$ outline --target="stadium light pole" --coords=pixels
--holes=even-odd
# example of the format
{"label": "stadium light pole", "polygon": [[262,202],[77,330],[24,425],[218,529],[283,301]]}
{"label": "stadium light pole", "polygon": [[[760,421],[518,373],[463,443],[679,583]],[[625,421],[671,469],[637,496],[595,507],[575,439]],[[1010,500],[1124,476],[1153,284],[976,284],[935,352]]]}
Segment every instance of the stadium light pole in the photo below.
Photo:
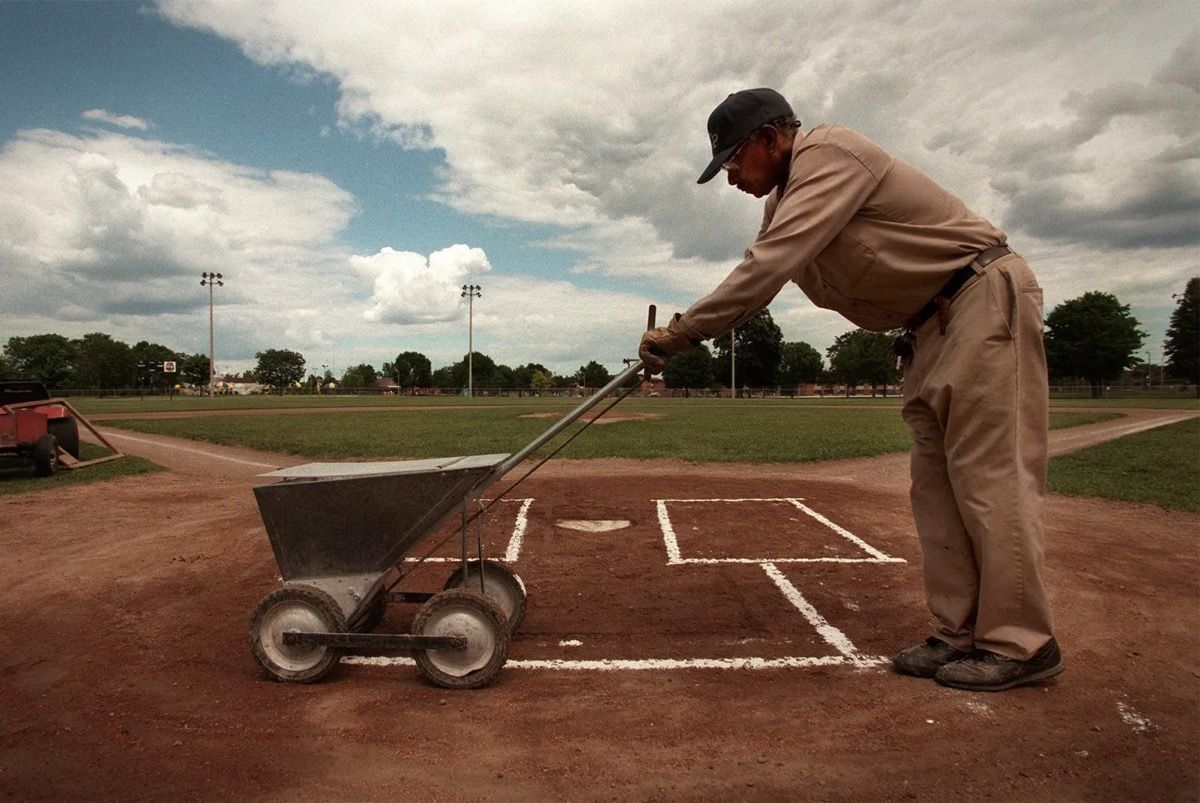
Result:
{"label": "stadium light pole", "polygon": [[210,322],[210,343],[209,353],[210,359],[209,382],[209,394],[210,398],[214,396],[215,369],[214,334],[213,293],[213,286],[223,286],[223,274],[202,272],[201,286],[207,286],[209,290]]}
{"label": "stadium light pole", "polygon": [[477,285],[472,284],[468,285],[463,285],[461,296],[469,299],[468,368],[468,396],[473,398],[473,302],[474,298],[481,297],[481,287]]}

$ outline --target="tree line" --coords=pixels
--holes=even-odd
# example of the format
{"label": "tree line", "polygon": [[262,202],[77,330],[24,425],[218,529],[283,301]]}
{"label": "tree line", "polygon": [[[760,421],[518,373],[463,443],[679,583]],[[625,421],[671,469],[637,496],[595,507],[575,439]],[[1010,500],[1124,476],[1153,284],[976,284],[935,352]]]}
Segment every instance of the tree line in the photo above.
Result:
{"label": "tree line", "polygon": [[[802,384],[832,386],[886,388],[900,381],[901,372],[889,349],[895,334],[855,329],[839,335],[823,356],[807,342],[786,342],[767,309],[733,332],[672,359],[662,374],[667,388],[718,389],[731,385],[731,362],[736,354],[736,384],[743,387],[793,389]],[[72,340],[55,333],[9,338],[0,354],[0,379],[37,379],[52,388],[88,390],[162,387],[177,383],[207,386],[210,361],[206,355],[177,352],[161,344],[141,341],[131,346],[104,333],[91,333]],[[1096,396],[1128,370],[1148,367],[1140,353],[1146,334],[1124,304],[1108,292],[1087,292],[1054,308],[1045,317],[1045,345],[1051,380],[1087,382]],[[403,351],[378,369],[367,363],[350,366],[337,378],[327,369],[322,376],[308,371],[302,353],[286,349],[269,349],[256,353],[256,368],[243,378],[277,389],[337,385],[346,389],[374,388],[383,377],[403,389],[422,388],[456,389],[468,386],[468,357],[434,370],[429,359],[418,351]],[[512,368],[476,351],[471,360],[473,386],[482,389],[541,389],[579,385],[596,388],[607,383],[613,376],[594,359],[570,375],[557,375],[541,364],[529,363]],[[1183,292],[1172,296],[1175,304],[1163,349],[1165,377],[1200,387],[1200,276],[1188,280]],[[165,374],[152,368],[166,361],[176,362],[177,374]]]}
{"label": "tree line", "polygon": [[[884,389],[901,381],[901,370],[890,349],[897,332],[872,332],[858,328],[841,334],[826,351],[827,364],[810,344],[784,342],[781,332],[766,309],[734,333],[716,339],[711,350],[705,346],[674,358],[663,373],[668,388],[705,388],[729,385],[731,354],[736,353],[736,384],[756,388],[793,388],[803,383],[850,388],[861,384]],[[1127,306],[1111,293],[1091,291],[1058,305],[1046,315],[1044,336],[1049,376],[1054,382],[1087,382],[1094,397],[1132,368],[1148,378],[1151,366],[1141,353],[1146,334]],[[1188,280],[1182,293],[1171,296],[1176,303],[1163,346],[1162,377],[1195,386],[1200,397],[1200,276]]]}

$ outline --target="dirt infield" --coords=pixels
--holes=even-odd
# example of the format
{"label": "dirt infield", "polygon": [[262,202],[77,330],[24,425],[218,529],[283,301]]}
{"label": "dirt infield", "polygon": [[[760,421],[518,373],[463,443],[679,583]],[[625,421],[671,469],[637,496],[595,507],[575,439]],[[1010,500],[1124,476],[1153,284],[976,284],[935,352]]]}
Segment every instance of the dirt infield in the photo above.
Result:
{"label": "dirt infield", "polygon": [[[552,461],[494,509],[485,526],[492,554],[509,557],[529,588],[529,611],[496,684],[476,692],[447,692],[427,685],[405,660],[345,663],[320,685],[286,685],[263,681],[245,643],[247,618],[262,596],[277,586],[275,567],[251,491],[260,473],[296,459],[132,433],[116,433],[122,448],[168,466],[167,473],[4,498],[0,505],[0,595],[5,613],[0,620],[0,796],[13,799],[536,800],[810,799],[815,800],[1194,800],[1200,796],[1200,583],[1196,563],[1200,517],[1143,506],[1052,496],[1048,509],[1047,574],[1069,671],[1046,685],[994,695],[962,693],[887,672],[881,658],[927,634],[917,545],[908,510],[904,456],[792,466],[690,465],[669,461]],[[1139,411],[1125,419],[1052,433],[1057,452],[1179,418],[1179,411]],[[429,591],[440,587],[449,565],[423,566],[412,578]],[[383,628],[404,629],[414,609],[396,606]],[[603,520],[596,533],[572,525]]]}

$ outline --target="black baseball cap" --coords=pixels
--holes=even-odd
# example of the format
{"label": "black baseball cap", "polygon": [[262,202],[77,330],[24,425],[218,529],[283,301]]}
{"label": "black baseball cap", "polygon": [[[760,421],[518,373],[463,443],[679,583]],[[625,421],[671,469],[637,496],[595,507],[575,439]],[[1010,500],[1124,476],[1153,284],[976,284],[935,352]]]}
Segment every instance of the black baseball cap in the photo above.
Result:
{"label": "black baseball cap", "polygon": [[739,91],[729,95],[710,115],[707,126],[713,155],[712,160],[700,176],[697,183],[702,184],[712,179],[738,146],[759,127],[773,120],[793,115],[793,110],[786,100],[777,92],[769,88],[758,88]]}

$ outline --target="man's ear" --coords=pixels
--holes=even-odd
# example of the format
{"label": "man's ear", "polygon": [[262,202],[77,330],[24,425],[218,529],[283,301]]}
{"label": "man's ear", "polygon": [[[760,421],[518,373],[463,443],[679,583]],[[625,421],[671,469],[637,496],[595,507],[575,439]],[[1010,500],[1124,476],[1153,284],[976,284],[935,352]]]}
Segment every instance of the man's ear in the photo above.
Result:
{"label": "man's ear", "polygon": [[761,128],[759,136],[768,152],[776,154],[782,151],[781,143],[783,142],[784,138],[783,132],[773,125],[766,125]]}

